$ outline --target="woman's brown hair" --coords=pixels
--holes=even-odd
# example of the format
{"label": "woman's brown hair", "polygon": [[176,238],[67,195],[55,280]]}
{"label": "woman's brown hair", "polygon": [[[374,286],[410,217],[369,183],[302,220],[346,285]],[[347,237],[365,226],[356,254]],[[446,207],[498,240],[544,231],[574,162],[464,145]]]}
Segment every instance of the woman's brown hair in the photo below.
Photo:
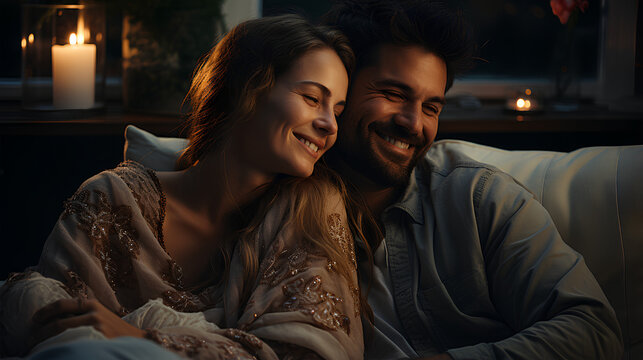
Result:
{"label": "woman's brown hair", "polygon": [[[329,48],[335,51],[350,75],[354,61],[354,56],[346,38],[339,31],[311,24],[297,15],[284,15],[246,21],[235,27],[206,55],[196,71],[187,98],[191,106],[187,119],[189,145],[178,161],[177,168],[183,169],[193,165],[209,152],[220,150],[232,127],[254,115],[258,101],[271,90],[279,76],[288,71],[297,59],[309,51],[320,48]],[[260,198],[240,209],[236,235],[222,244],[221,253],[212,274],[220,279],[227,279],[233,250],[237,246],[243,265],[243,285],[242,302],[247,301],[259,274],[259,255],[255,246],[257,232],[271,207],[283,196],[289,199],[285,216],[294,228],[294,233],[305,243],[319,250],[336,266],[335,270],[351,283],[352,259],[340,249],[335,239],[330,237],[325,204],[330,194],[339,194],[347,207],[351,203],[341,179],[323,164],[318,164],[312,176],[308,178],[281,176],[265,186],[266,190]],[[351,233],[363,238],[362,221],[356,209],[346,209]],[[361,296],[361,311],[372,320],[372,315],[365,299]],[[360,284],[350,284],[358,290]]]}
{"label": "woman's brown hair", "polygon": [[315,26],[297,15],[282,15],[250,20],[236,26],[206,55],[196,71],[186,98],[189,102],[190,108],[185,125],[188,129],[188,146],[179,159],[176,167],[183,169],[193,165],[207,153],[222,145],[223,141],[236,123],[244,121],[254,115],[258,100],[272,89],[277,78],[289,69],[296,60],[310,50],[321,48],[329,48],[335,51],[350,74],[354,61],[354,56],[346,38],[339,31],[320,26]]}

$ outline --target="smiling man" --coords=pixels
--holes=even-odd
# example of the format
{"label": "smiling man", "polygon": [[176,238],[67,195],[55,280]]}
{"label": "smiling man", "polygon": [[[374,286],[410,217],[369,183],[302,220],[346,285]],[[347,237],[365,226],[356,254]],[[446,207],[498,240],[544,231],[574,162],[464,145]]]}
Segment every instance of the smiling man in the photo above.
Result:
{"label": "smiling man", "polygon": [[352,77],[344,113],[338,123],[339,131],[336,146],[330,150],[328,162],[340,173],[355,199],[363,199],[381,234],[367,239],[373,251],[372,279],[368,261],[359,262],[363,290],[371,285],[368,300],[374,312],[374,329],[366,357],[372,359],[390,359],[423,357],[449,359],[619,359],[623,350],[620,329],[614,312],[580,255],[563,242],[547,212],[528,191],[509,176],[490,166],[478,163],[455,152],[424,156],[436,136],[439,115],[445,103],[444,97],[456,74],[467,68],[473,53],[470,33],[459,17],[431,1],[395,1],[354,0],[341,2],[327,14],[326,22],[340,29],[349,37],[357,57],[357,68]]}

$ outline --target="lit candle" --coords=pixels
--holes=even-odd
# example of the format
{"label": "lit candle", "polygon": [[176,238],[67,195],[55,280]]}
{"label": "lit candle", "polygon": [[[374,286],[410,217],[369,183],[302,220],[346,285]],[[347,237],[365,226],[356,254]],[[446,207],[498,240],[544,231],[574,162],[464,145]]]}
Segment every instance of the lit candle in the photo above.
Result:
{"label": "lit candle", "polygon": [[76,33],[71,33],[68,45],[52,45],[53,91],[53,104],[55,108],[62,109],[87,109],[93,107],[94,103],[95,69],[96,61],[96,46],[93,44],[84,44],[84,36],[81,32],[77,42]]}

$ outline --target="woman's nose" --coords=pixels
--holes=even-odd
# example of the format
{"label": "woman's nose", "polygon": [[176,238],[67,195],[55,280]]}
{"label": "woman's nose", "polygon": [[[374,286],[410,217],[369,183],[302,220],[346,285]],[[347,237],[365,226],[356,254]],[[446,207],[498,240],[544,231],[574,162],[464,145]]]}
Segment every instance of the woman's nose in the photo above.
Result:
{"label": "woman's nose", "polygon": [[317,117],[313,123],[314,127],[325,135],[332,135],[337,133],[338,129],[336,118],[333,111],[325,111]]}

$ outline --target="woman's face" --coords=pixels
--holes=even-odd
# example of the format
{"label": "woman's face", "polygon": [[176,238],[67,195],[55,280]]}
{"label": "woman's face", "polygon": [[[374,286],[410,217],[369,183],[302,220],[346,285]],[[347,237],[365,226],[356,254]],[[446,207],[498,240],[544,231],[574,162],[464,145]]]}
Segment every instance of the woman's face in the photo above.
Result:
{"label": "woman's face", "polygon": [[348,77],[345,67],[336,53],[327,47],[309,51],[295,61],[289,70],[277,78],[274,86],[268,94],[258,102],[254,116],[239,126],[233,135],[232,146],[239,157],[239,161],[267,176],[283,174],[301,177],[311,176],[315,164],[324,153],[335,143],[337,131],[336,117],[341,113],[344,107],[348,84]]}

